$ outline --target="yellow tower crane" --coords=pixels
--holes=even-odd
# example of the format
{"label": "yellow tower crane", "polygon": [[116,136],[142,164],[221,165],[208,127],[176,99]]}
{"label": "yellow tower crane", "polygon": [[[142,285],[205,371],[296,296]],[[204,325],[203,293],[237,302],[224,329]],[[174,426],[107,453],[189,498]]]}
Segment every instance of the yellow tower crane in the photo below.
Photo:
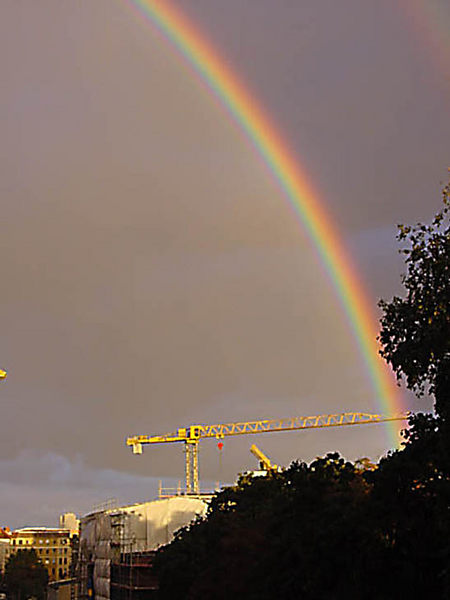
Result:
{"label": "yellow tower crane", "polygon": [[142,454],[144,445],[149,444],[172,443],[182,442],[185,446],[186,489],[187,494],[199,494],[199,475],[198,452],[199,440],[206,438],[214,438],[221,439],[227,436],[232,436],[307,429],[367,424],[408,419],[407,414],[391,415],[385,415],[351,412],[346,413],[279,419],[207,425],[193,425],[184,428],[180,428],[174,432],[155,436],[139,435],[127,438],[126,444],[132,448],[134,454]]}

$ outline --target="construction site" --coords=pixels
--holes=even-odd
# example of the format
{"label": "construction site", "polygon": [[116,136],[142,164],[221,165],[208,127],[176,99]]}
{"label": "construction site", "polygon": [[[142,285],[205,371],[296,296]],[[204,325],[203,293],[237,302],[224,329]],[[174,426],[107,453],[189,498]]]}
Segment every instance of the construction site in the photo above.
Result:
{"label": "construction site", "polygon": [[[210,425],[194,425],[178,429],[174,432],[161,435],[141,435],[129,437],[125,443],[137,454],[142,454],[145,445],[178,443],[184,445],[185,486],[179,485],[177,489],[165,490],[160,484],[159,499],[152,501],[120,507],[106,506],[83,517],[80,523],[80,535],[79,554],[76,568],[78,585],[78,597],[84,600],[141,600],[152,597],[158,589],[158,582],[152,565],[156,551],[171,541],[176,531],[205,515],[212,493],[201,493],[199,473],[199,445],[201,440],[207,438],[217,438],[219,447],[225,437],[307,429],[373,424],[389,421],[406,419],[406,415],[387,416],[362,413],[343,413],[338,414]],[[279,469],[254,443],[250,449],[259,462],[260,470],[252,472],[257,477]]]}
{"label": "construction site", "polygon": [[127,600],[148,598],[157,588],[157,582],[152,569],[153,558],[157,548],[170,542],[175,532],[206,512],[207,502],[205,498],[182,495],[123,507],[111,508],[89,514],[82,518],[80,526],[80,545],[78,565],[79,598],[95,598],[99,600]]}

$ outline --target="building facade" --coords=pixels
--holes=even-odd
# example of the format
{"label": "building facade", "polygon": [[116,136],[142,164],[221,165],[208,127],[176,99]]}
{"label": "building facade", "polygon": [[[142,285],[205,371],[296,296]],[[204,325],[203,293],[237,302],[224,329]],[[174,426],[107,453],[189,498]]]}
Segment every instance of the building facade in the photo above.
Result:
{"label": "building facade", "polygon": [[6,563],[10,554],[10,545],[11,533],[8,528],[0,528],[0,574],[4,572]]}
{"label": "building facade", "polygon": [[12,532],[10,542],[10,551],[13,553],[23,550],[27,550],[34,549],[41,561],[47,569],[50,582],[66,579],[70,576],[70,570],[72,558],[72,550],[70,530],[66,529],[39,527],[26,527]]}
{"label": "building facade", "polygon": [[80,521],[77,517],[75,513],[68,512],[60,515],[59,520],[59,525],[61,529],[66,529],[70,530],[71,536],[79,534]]}

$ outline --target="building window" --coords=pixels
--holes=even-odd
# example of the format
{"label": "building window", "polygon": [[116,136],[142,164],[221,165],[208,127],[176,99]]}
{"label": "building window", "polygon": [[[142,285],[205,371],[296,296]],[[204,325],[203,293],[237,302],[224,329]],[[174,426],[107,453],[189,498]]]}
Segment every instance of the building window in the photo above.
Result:
{"label": "building window", "polygon": [[49,544],[50,542],[50,540],[48,539],[46,539],[46,544]]}
{"label": "building window", "polygon": [[55,568],[52,568],[52,575],[55,575]]}
{"label": "building window", "polygon": [[20,538],[19,543],[19,545],[22,545],[22,541]]}
{"label": "building window", "polygon": [[67,558],[64,558],[64,563],[66,566],[67,562]]}

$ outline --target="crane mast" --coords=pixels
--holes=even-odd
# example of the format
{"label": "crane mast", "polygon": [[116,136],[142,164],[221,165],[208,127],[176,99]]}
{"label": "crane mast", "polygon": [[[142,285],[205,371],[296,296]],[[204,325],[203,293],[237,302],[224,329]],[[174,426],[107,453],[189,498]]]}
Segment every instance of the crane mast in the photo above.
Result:
{"label": "crane mast", "polygon": [[387,415],[354,412],[345,413],[296,417],[284,419],[277,419],[227,423],[209,425],[199,424],[177,429],[173,432],[154,436],[138,435],[127,438],[126,445],[131,446],[134,454],[142,454],[144,445],[166,443],[184,443],[185,449],[186,488],[188,494],[199,494],[199,443],[201,439],[212,438],[221,439],[225,437],[232,436],[308,429],[379,423],[389,421],[404,420],[408,418],[407,414]]}

